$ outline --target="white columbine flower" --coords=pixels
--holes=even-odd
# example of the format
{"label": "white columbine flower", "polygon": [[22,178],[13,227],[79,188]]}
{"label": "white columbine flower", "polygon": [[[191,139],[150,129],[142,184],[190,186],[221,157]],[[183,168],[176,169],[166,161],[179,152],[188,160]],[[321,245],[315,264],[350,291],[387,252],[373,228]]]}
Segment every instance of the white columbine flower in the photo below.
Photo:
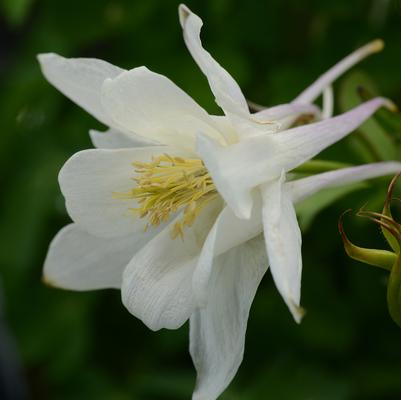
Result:
{"label": "white columbine flower", "polygon": [[[383,105],[391,105],[387,99],[376,98],[332,119],[331,84],[339,75],[369,54],[380,50],[382,43],[378,40],[358,50],[332,68],[292,102],[251,114],[240,88],[231,76],[203,48],[199,37],[202,21],[185,6],[180,6],[180,19],[189,51],[206,76],[224,116],[211,116],[167,78],[141,67],[126,71],[97,59],[66,59],[54,54],[39,55],[44,76],[58,89],[110,128],[106,133],[91,131],[91,137],[96,149],[79,152],[69,159],[60,172],[59,180],[69,214],[74,222],[61,230],[51,244],[44,267],[45,279],[56,286],[77,290],[121,288],[123,304],[151,329],[178,328],[190,318],[190,350],[198,375],[193,399],[215,400],[232,380],[242,360],[248,314],[257,288],[268,267],[267,253],[274,281],[296,320],[300,321],[301,237],[293,205],[323,188],[341,185],[396,172],[401,169],[401,163],[385,162],[349,168],[286,182],[286,173],[350,133]],[[314,115],[318,122],[291,128],[295,120],[305,113]],[[323,112],[311,103],[324,92]]]}

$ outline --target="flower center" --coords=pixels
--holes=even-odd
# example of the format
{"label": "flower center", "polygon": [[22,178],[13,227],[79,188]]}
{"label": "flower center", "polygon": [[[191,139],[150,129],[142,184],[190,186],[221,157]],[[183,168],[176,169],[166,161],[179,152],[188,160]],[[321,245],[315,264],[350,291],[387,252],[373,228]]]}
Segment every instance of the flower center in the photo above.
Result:
{"label": "flower center", "polygon": [[149,225],[156,226],[169,219],[171,215],[179,211],[183,211],[182,217],[175,223],[171,234],[172,238],[183,237],[183,228],[192,226],[196,218],[207,203],[218,196],[216,188],[204,164],[200,159],[176,157],[165,154],[153,158],[151,162],[136,162],[132,163],[138,175],[133,179],[138,185],[127,194],[118,194],[118,198],[135,199],[139,206],[130,210],[141,218],[147,217],[148,221],[144,229],[148,229]]}

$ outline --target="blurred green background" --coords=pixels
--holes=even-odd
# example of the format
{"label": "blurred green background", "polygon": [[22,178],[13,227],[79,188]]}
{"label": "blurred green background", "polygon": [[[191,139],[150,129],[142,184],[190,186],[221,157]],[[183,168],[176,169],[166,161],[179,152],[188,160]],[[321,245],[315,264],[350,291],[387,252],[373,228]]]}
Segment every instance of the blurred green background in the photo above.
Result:
{"label": "blurred green background", "polygon": [[[41,270],[48,244],[57,231],[69,221],[57,183],[57,173],[66,159],[78,150],[91,147],[87,130],[104,127],[52,88],[41,75],[35,56],[42,52],[56,52],[68,57],[98,57],[126,68],[144,65],[169,77],[211,112],[219,112],[206,82],[184,46],[177,16],[178,2],[167,0],[0,0],[0,282],[4,318],[14,339],[30,398],[64,400],[189,399],[195,375],[188,353],[188,326],[176,331],[151,332],[122,307],[118,290],[77,293],[48,288],[41,283]],[[233,383],[221,398],[227,400],[269,399],[282,400],[401,400],[401,331],[388,316],[386,305],[386,273],[346,259],[337,230],[337,221],[341,212],[349,207],[358,208],[368,200],[371,209],[380,209],[389,179],[381,179],[369,184],[331,204],[310,223],[318,205],[326,201],[323,197],[303,206],[301,221],[305,229],[303,249],[304,262],[303,303],[308,313],[301,326],[295,324],[267,274],[256,297],[250,316],[244,361]],[[336,112],[344,111],[359,102],[356,92],[357,85],[367,86],[401,104],[401,2],[385,0],[248,0],[242,3],[231,0],[199,0],[186,3],[205,21],[203,43],[236,78],[249,99],[267,106],[289,101],[325,70],[357,47],[377,37],[385,39],[386,49],[362,63],[336,83]],[[371,121],[358,133],[329,149],[320,158],[358,163],[399,157],[400,132],[395,129],[385,131]],[[347,218],[346,229],[356,243],[385,248],[385,243],[378,229],[365,221]]]}

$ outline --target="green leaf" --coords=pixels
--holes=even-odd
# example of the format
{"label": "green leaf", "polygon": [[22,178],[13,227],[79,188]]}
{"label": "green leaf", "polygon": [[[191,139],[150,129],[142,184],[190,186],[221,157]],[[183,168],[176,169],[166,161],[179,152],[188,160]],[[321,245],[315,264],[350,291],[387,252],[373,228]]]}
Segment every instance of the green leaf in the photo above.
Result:
{"label": "green leaf", "polygon": [[306,162],[293,170],[291,171],[295,173],[308,174],[314,174],[326,172],[352,166],[351,164],[341,163],[343,162],[330,161],[314,159]]}
{"label": "green leaf", "polygon": [[[381,108],[375,113],[373,117],[379,124],[388,134],[393,136],[399,146],[401,142],[401,115],[400,111],[394,112],[386,108]],[[374,97],[367,88],[361,87],[359,90],[359,95],[364,102]]]}
{"label": "green leaf", "polygon": [[[354,151],[365,161],[369,162],[385,160],[393,160],[399,158],[395,137],[391,135],[380,125],[376,119],[371,118],[361,126],[355,134],[351,135],[349,142]],[[344,79],[340,88],[339,97],[339,103],[340,107],[343,112],[347,111],[361,103],[360,92],[361,86],[374,95],[378,95],[374,84],[367,74],[359,71],[352,72]]]}
{"label": "green leaf", "polygon": [[296,207],[299,223],[302,230],[307,230],[319,212],[323,209],[329,206],[342,197],[352,192],[366,187],[366,184],[362,183],[347,185],[345,186],[325,189],[319,192],[307,199],[299,203]]}

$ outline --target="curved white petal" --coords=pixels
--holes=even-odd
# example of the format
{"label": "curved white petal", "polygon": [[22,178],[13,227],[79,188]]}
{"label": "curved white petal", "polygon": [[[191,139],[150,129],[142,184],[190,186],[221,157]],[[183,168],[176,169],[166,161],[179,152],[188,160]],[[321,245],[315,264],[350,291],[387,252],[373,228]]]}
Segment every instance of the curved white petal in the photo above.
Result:
{"label": "curved white petal", "polygon": [[[387,99],[379,97],[362,104],[349,111],[338,116],[314,123],[293,128],[280,133],[274,136],[274,148],[267,153],[271,141],[263,142],[263,138],[256,138],[253,142],[251,137],[247,143],[255,148],[263,145],[256,158],[254,154],[254,161],[257,165],[265,156],[272,155],[269,159],[269,167],[273,167],[274,172],[270,172],[270,176],[279,176],[281,171],[280,168],[287,171],[292,169],[313,157],[326,148],[340,140],[355,130],[373,114],[378,109],[383,106],[392,108],[392,103]],[[256,168],[257,170],[263,165],[259,164]]]}
{"label": "curved white petal", "polygon": [[284,185],[285,175],[283,172],[281,178],[270,184],[266,185],[261,189],[263,201],[263,216],[264,234],[269,262],[273,278],[276,286],[290,310],[295,320],[299,323],[302,316],[302,311],[300,307],[300,296],[302,265],[301,246],[302,238],[295,211],[291,198]]}
{"label": "curved white petal", "polygon": [[303,114],[310,114],[320,116],[320,110],[315,104],[292,103],[282,104],[268,108],[251,115],[260,120],[279,120],[284,118],[291,117],[295,118]]}
{"label": "curved white petal", "polygon": [[217,128],[224,136],[227,144],[237,143],[238,139],[238,135],[231,123],[228,117],[224,115],[211,115],[210,117],[212,118]]}
{"label": "curved white petal", "polygon": [[[161,146],[130,149],[95,149],[78,152],[69,159],[62,168],[59,175],[59,183],[66,202],[66,208],[73,221],[92,234],[97,236],[106,237],[123,236],[131,233],[143,231],[146,222],[134,216],[130,209],[136,207],[137,203],[131,199],[122,199],[115,196],[119,193],[128,193],[135,185],[134,178],[136,174],[132,163],[136,161],[145,162],[151,161],[152,157],[168,152],[168,147]],[[173,154],[181,155],[175,151]]]}
{"label": "curved white petal", "polygon": [[325,119],[330,118],[333,116],[334,102],[334,95],[332,86],[331,85],[327,87],[326,87],[323,92],[323,104],[322,119]]}
{"label": "curved white petal", "polygon": [[257,196],[250,220],[238,219],[229,207],[225,207],[219,215],[210,231],[204,244],[195,270],[193,276],[193,284],[194,292],[198,306],[204,306],[208,300],[210,288],[210,279],[212,272],[214,258],[237,246],[241,245],[261,233],[263,229],[262,223],[261,206],[261,201],[260,196]]}
{"label": "curved white petal", "polygon": [[104,81],[109,78],[114,78],[125,70],[101,60],[84,58],[72,58],[68,59],[52,53],[40,54],[38,57],[43,74],[49,82],[65,95],[107,126],[113,126],[112,121],[103,108],[101,101],[101,88]]}
{"label": "curved white petal", "polygon": [[277,125],[272,121],[261,121],[256,117],[250,114],[247,102],[243,95],[239,86],[230,74],[203,48],[200,37],[200,33],[203,23],[201,19],[196,15],[186,6],[181,4],[179,7],[179,16],[181,25],[183,29],[184,40],[192,56],[200,68],[207,78],[211,89],[215,97],[216,102],[222,109],[235,129],[239,138],[255,134],[266,133],[277,131]]}
{"label": "curved white petal", "polygon": [[308,103],[312,102],[322,93],[325,88],[329,86],[340,76],[345,72],[368,56],[382,50],[384,43],[380,40],[375,40],[358,49],[339,62],[321,76],[311,85],[306,89],[294,100],[295,102]]}
{"label": "curved white petal", "polygon": [[73,290],[90,290],[106,288],[120,288],[124,269],[132,257],[151,237],[152,233],[132,235],[120,238],[105,239],[94,236],[84,231],[77,224],[70,224],[60,230],[51,243],[44,264],[44,281],[52,286]]}
{"label": "curved white petal", "polygon": [[217,104],[221,107],[226,114],[236,114],[244,116],[249,116],[249,112],[247,103],[238,85],[229,73],[217,63],[211,55],[202,46],[200,35],[201,28],[203,24],[202,20],[196,15],[186,6],[181,4],[179,7],[179,16],[181,25],[183,29],[184,40],[192,56],[200,68],[207,78],[211,89],[215,96]]}
{"label": "curved white petal", "polygon": [[158,145],[158,143],[148,141],[142,137],[139,136],[135,137],[133,133],[128,134],[112,128],[104,132],[100,132],[95,130],[90,130],[89,133],[92,143],[95,148],[104,149],[114,149],[125,148],[142,147],[149,146]]}
{"label": "curved white petal", "polygon": [[401,171],[401,162],[380,162],[378,163],[374,163],[327,172],[289,182],[285,184],[293,202],[296,203],[301,201],[321,190],[330,187],[340,186],[378,177],[397,173]]}
{"label": "curved white petal", "polygon": [[175,329],[184,324],[191,314],[195,306],[192,287],[192,276],[203,242],[215,219],[221,202],[212,202],[204,208],[192,227],[185,230],[183,239],[171,239],[171,232],[174,222],[167,227],[137,253],[132,259],[124,272],[122,290],[122,300],[127,309],[135,316],[140,319],[152,330],[157,330],[162,328]]}
{"label": "curved white petal", "polygon": [[196,309],[190,320],[190,352],[197,371],[197,381],[192,400],[215,400],[229,384],[235,375],[242,361],[243,356],[246,330],[250,308],[259,284],[267,269],[267,261],[261,236],[235,248],[215,259],[209,301],[205,307]]}
{"label": "curved white petal", "polygon": [[224,144],[224,138],[215,128],[213,120],[193,99],[167,78],[162,75],[153,72],[144,67],[139,67],[121,74],[115,79],[109,79],[104,82],[102,90],[102,103],[116,124],[124,131],[132,132],[145,138],[191,151],[194,150],[195,136],[198,131],[203,131]]}
{"label": "curved white petal", "polygon": [[262,135],[254,136],[233,145],[224,147],[203,135],[198,137],[198,151],[205,163],[220,193],[239,218],[250,218],[252,206],[251,190],[258,185],[278,177],[283,169],[289,171],[313,157],[323,150],[352,132],[375,112],[381,105],[390,106],[389,100],[382,98],[375,98],[341,115],[318,122],[294,128],[272,135]]}
{"label": "curved white petal", "polygon": [[[246,169],[250,165],[247,163],[242,164],[243,160],[235,157],[240,157],[241,153],[237,155],[231,156],[232,150],[238,148],[239,144],[234,144],[225,148],[212,140],[205,135],[199,135],[197,139],[197,151],[205,164],[220,194],[239,219],[248,219],[251,214],[253,202],[250,190],[242,188],[246,184],[240,174],[244,174],[242,167]],[[236,187],[237,181],[240,180],[240,186]],[[272,140],[269,136],[265,136],[266,140]],[[239,143],[246,143],[244,141]]]}
{"label": "curved white petal", "polygon": [[[224,253],[232,248],[241,244],[261,233],[263,229],[261,213],[261,202],[259,196],[255,196],[250,220],[238,219],[229,207],[225,207],[218,217],[213,227],[210,231],[201,252],[193,277],[193,282],[194,292],[197,299],[198,305],[205,305],[208,298],[210,286],[209,282],[212,271],[213,261],[214,257]],[[346,185],[364,180],[395,173],[401,170],[401,163],[397,162],[381,162],[355,167],[341,169],[308,177],[285,183],[286,190],[290,195],[293,203],[297,203],[323,189],[329,187]]]}
{"label": "curved white petal", "polygon": [[293,125],[299,117],[305,114],[312,115],[316,119],[320,120],[322,117],[322,113],[320,109],[315,104],[298,103],[292,102],[294,103],[285,104],[272,107],[261,111],[253,115],[261,122],[271,120],[276,121],[277,125],[277,131],[272,133],[274,134],[287,129]]}

